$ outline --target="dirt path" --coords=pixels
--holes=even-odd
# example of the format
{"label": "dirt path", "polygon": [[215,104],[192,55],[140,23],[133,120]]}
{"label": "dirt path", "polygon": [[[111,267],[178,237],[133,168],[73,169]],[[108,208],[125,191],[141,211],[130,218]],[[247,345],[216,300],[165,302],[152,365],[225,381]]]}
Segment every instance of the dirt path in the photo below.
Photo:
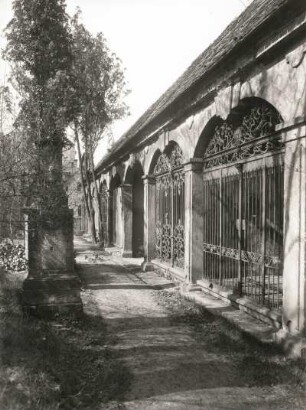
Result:
{"label": "dirt path", "polygon": [[85,288],[83,297],[85,313],[103,317],[108,330],[115,338],[114,344],[111,348],[129,369],[132,375],[130,390],[126,395],[123,403],[110,403],[107,409],[150,410],[173,409],[177,410],[216,409],[232,410],[259,409],[303,409],[306,405],[305,397],[300,387],[296,385],[296,371],[277,354],[266,350],[243,339],[240,334],[223,323],[180,299],[176,291],[172,289],[160,291],[155,288],[166,286],[166,281],[153,274],[143,274],[134,266],[122,266],[119,260],[103,255],[92,256],[79,244],[77,260]]}

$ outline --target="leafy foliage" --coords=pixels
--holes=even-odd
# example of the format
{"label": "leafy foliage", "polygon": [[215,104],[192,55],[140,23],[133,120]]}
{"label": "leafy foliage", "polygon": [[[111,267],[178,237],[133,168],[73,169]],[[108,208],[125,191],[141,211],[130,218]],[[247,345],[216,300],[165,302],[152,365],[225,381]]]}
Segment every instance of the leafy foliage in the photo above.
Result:
{"label": "leafy foliage", "polygon": [[12,82],[21,96],[19,115],[15,123],[16,127],[30,143],[33,160],[32,169],[34,182],[30,188],[34,188],[31,204],[46,211],[52,212],[67,202],[63,191],[61,177],[61,158],[62,148],[65,142],[65,130],[72,117],[71,107],[68,103],[68,96],[71,86],[71,79],[70,75],[72,62],[71,43],[71,37],[68,17],[65,12],[65,0],[14,0],[13,5],[14,17],[6,28],[7,45],[4,55],[12,64]]}
{"label": "leafy foliage", "polygon": [[[101,203],[100,195],[94,173],[94,153],[101,139],[109,136],[110,126],[114,120],[121,118],[129,112],[124,100],[127,92],[121,60],[109,49],[105,38],[102,33],[92,36],[80,21],[80,11],[78,11],[71,21],[73,42],[72,51],[73,55],[72,76],[76,79],[74,91],[71,99],[76,110],[76,115],[73,122],[76,140],[78,148],[81,167],[81,181],[88,186],[87,193],[83,185],[84,198],[86,205],[87,213],[91,223],[93,241],[96,242],[96,228],[98,228],[100,236],[100,242],[103,242],[103,233]],[[95,198],[98,211],[99,227],[95,227],[91,183],[94,185],[96,194]],[[81,161],[81,142],[84,151],[83,156],[83,161]]]}
{"label": "leafy foliage", "polygon": [[19,244],[14,244],[9,240],[5,240],[0,243],[0,265],[4,267],[6,270],[21,271],[25,270],[27,267],[27,261],[25,257],[25,250],[23,246]]}
{"label": "leafy foliage", "polygon": [[31,197],[35,192],[35,181],[33,173],[33,168],[35,160],[29,143],[27,139],[23,138],[22,132],[18,130],[5,134],[0,134],[0,227],[1,225],[0,233],[1,237],[8,237],[13,238],[18,231],[22,229],[23,217],[22,219],[21,209],[26,206]]}
{"label": "leafy foliage", "polygon": [[[102,33],[92,36],[79,20],[80,10],[71,20],[65,12],[66,0],[13,0],[14,16],[6,28],[7,46],[3,55],[12,65],[11,83],[17,91],[20,97],[19,112],[14,124],[15,128],[14,133],[23,145],[26,163],[24,172],[27,180],[18,180],[19,187],[12,195],[22,197],[22,206],[27,205],[43,210],[40,214],[45,216],[50,220],[56,218],[58,209],[67,207],[67,197],[63,188],[62,175],[62,150],[66,143],[65,135],[67,126],[73,124],[78,141],[80,160],[84,147],[84,167],[80,179],[89,187],[91,182],[95,183],[93,154],[101,138],[109,134],[110,124],[127,113],[127,107],[123,100],[127,92],[121,61],[109,49]],[[84,195],[88,213],[94,230],[93,205],[92,191],[86,196],[84,187]],[[102,230],[100,202],[98,190],[96,186],[100,225],[100,233]],[[15,158],[8,157],[14,163]]]}
{"label": "leafy foliage", "polygon": [[72,69],[73,75],[77,80],[74,91],[75,93],[74,97],[77,104],[77,115],[75,123],[81,132],[83,145],[86,153],[94,152],[98,143],[112,122],[117,119],[121,118],[128,113],[128,109],[124,101],[124,98],[127,92],[121,60],[113,53],[109,49],[105,38],[101,32],[94,37],[84,26],[80,21],[81,14],[80,9],[71,20],[73,41],[72,45],[73,61]]}

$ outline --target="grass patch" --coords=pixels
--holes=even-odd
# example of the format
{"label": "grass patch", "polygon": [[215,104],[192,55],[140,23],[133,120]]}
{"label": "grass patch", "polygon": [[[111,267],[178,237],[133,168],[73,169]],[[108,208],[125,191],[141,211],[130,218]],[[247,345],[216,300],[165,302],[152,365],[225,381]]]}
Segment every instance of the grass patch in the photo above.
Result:
{"label": "grass patch", "polygon": [[245,386],[268,386],[284,384],[290,385],[295,388],[301,391],[305,391],[306,379],[306,368],[305,361],[301,360],[292,360],[285,358],[278,346],[261,343],[249,335],[242,332],[224,318],[214,315],[203,307],[198,306],[182,297],[179,292],[159,291],[157,297],[159,303],[168,310],[173,324],[187,324],[192,330],[195,338],[202,344],[206,351],[222,355],[234,363],[240,376],[245,382]]}
{"label": "grass patch", "polygon": [[18,297],[21,281],[1,273],[0,294],[0,352],[1,356],[0,381],[0,410],[30,410],[81,409],[103,409],[104,404],[115,401],[120,402],[123,398],[130,385],[131,375],[110,347],[116,342],[107,335],[105,325],[100,317],[84,315],[78,318],[70,316],[62,317],[52,321],[46,321],[33,318],[24,318],[21,313]]}

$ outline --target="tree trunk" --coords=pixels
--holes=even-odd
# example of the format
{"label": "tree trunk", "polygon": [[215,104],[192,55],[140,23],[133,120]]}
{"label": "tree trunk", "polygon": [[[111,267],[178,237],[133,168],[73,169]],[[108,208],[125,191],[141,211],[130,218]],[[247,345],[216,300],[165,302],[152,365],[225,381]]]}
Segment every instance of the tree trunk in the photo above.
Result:
{"label": "tree trunk", "polygon": [[99,234],[99,238],[100,246],[104,248],[104,237],[105,237],[104,233],[102,216],[101,201],[101,197],[97,182],[95,177],[94,168],[93,152],[91,144],[90,143],[89,150],[89,154],[91,165],[91,169],[92,177],[94,184],[96,192],[96,197],[98,213]]}
{"label": "tree trunk", "polygon": [[91,189],[91,182],[89,177],[88,166],[88,152],[86,148],[84,158],[85,164],[84,169],[85,167],[85,173],[86,181],[88,189],[87,195],[89,208],[90,214],[90,225],[92,236],[92,241],[93,243],[97,243],[97,239],[95,221],[95,213],[93,205],[93,201]]}
{"label": "tree trunk", "polygon": [[[92,238],[92,243],[96,243],[96,232],[94,220],[94,211],[92,205],[92,201],[90,189],[90,184],[88,184],[88,179],[86,169],[85,170],[86,179],[88,187],[88,194],[86,193],[86,189],[84,179],[84,169],[81,154],[80,144],[79,137],[77,129],[77,125],[75,123],[74,131],[75,135],[75,139],[77,143],[77,149],[79,162],[81,182],[86,211],[89,221],[90,230]],[[86,157],[86,153],[85,151],[85,155]]]}

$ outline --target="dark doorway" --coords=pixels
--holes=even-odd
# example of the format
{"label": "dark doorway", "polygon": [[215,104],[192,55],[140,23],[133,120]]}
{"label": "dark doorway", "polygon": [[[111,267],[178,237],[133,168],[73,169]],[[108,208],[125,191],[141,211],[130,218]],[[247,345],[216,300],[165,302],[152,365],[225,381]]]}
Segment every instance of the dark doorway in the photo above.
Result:
{"label": "dark doorway", "polygon": [[142,169],[139,163],[136,163],[133,169],[133,203],[132,208],[133,212],[132,223],[132,247],[133,257],[143,257],[144,253],[144,248],[143,244],[144,240],[144,189],[142,177],[143,173]]}
{"label": "dark doorway", "polygon": [[118,221],[117,222],[118,206],[118,189],[121,184],[120,176],[117,173],[111,180],[110,186],[110,190],[109,194],[110,196],[109,200],[110,204],[109,210],[109,219],[108,223],[109,227],[109,243],[115,245],[117,241],[117,232],[116,228]]}
{"label": "dark doorway", "polygon": [[144,187],[142,178],[143,176],[143,171],[142,167],[140,163],[136,161],[133,166],[128,168],[125,180],[125,184],[132,186],[132,227],[131,225],[132,233],[132,257],[144,257]]}

